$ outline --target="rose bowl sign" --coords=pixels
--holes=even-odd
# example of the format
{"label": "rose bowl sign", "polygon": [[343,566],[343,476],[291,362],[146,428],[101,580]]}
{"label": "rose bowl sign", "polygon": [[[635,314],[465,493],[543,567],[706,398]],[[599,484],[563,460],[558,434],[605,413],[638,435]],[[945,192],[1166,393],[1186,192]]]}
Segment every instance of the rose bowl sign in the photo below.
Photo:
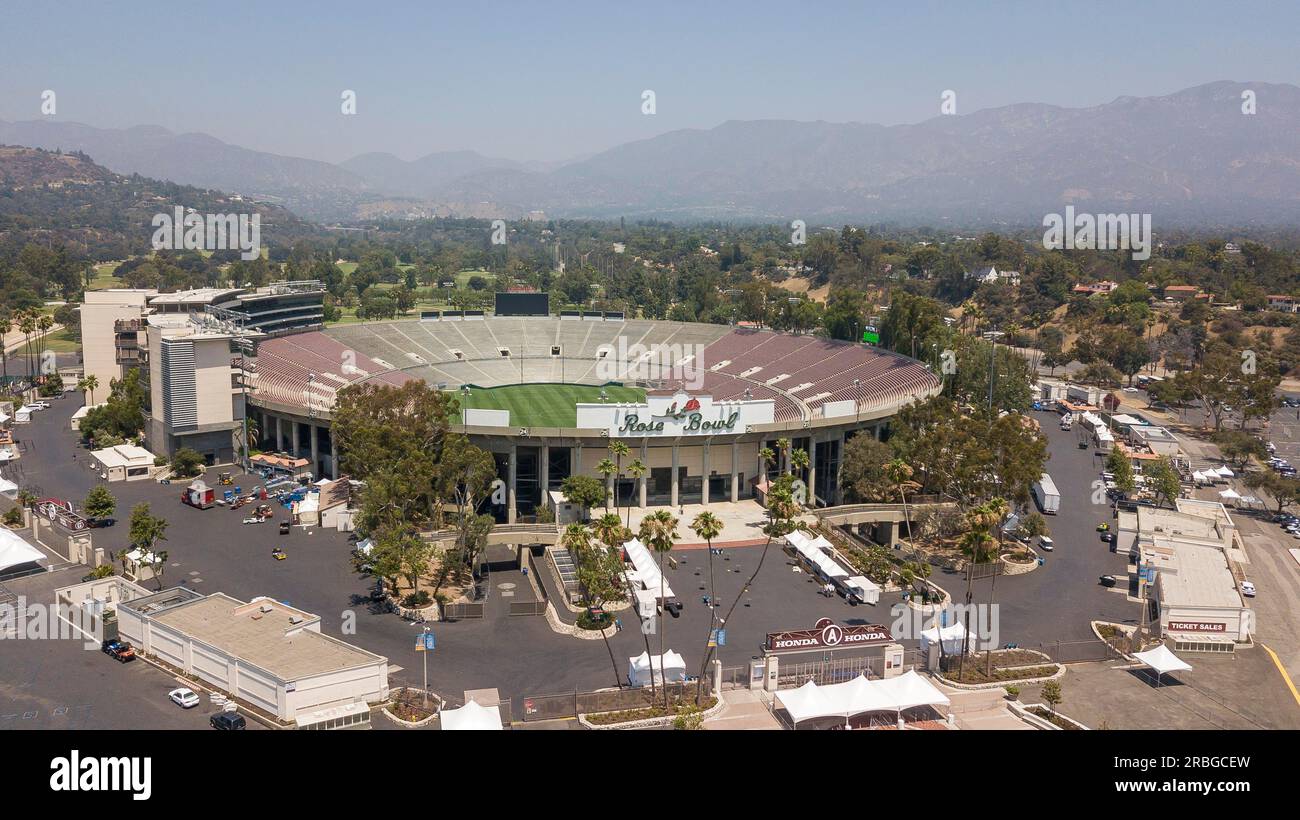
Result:
{"label": "rose bowl sign", "polygon": [[768,633],[766,647],[768,651],[787,651],[822,648],[836,648],[894,642],[893,638],[886,626],[874,625],[846,626],[837,624],[829,619],[820,619],[813,629],[772,633]]}

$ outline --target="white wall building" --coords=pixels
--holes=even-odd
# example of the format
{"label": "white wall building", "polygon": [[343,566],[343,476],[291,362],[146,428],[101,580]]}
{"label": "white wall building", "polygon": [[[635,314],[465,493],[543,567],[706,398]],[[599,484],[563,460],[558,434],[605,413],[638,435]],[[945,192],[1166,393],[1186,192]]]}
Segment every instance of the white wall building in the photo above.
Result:
{"label": "white wall building", "polygon": [[368,716],[366,705],[385,700],[388,695],[388,659],[320,633],[320,617],[264,597],[245,603],[221,593],[204,596],[186,588],[174,588],[118,605],[119,634],[140,650],[281,721],[297,723],[299,728],[323,728],[320,723],[356,722],[353,716]]}

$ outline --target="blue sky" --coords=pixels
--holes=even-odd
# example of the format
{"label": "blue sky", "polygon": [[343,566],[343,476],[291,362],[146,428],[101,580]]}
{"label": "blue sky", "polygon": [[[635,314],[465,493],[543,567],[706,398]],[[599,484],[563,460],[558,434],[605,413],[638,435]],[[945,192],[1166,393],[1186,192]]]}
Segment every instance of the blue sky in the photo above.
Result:
{"label": "blue sky", "polygon": [[[38,119],[42,89],[57,91],[57,118],[110,128],[152,123],[177,131],[199,131],[251,148],[336,162],[366,151],[389,151],[409,160],[432,151],[466,149],[522,160],[562,160],[679,128],[708,128],[730,119],[783,119],[901,123],[935,117],[943,89],[956,91],[958,114],[1018,102],[1043,102],[1072,107],[1100,104],[1121,96],[1158,95],[1221,79],[1300,84],[1300,4],[1237,2],[905,2],[657,2],[630,8],[610,3],[279,2],[227,2],[196,10],[189,4],[166,4],[152,10],[127,3],[34,3],[3,9],[0,36],[0,119]],[[342,90],[357,91],[357,116],[340,115]],[[645,117],[639,109],[644,88],[657,94],[657,114]]]}

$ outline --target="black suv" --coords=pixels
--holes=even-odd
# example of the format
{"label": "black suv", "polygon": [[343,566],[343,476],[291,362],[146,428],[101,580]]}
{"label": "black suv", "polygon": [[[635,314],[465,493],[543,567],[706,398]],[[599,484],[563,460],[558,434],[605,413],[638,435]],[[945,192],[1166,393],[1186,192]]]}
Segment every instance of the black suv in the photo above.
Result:
{"label": "black suv", "polygon": [[236,713],[224,712],[220,712],[211,716],[209,723],[212,728],[220,730],[246,730],[246,721],[244,717]]}

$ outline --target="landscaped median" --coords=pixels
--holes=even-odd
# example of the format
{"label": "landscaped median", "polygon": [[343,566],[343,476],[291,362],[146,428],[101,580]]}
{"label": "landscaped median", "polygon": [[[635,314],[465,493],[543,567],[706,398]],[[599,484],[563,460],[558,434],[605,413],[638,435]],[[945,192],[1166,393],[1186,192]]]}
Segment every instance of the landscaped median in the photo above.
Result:
{"label": "landscaped median", "polygon": [[420,728],[429,724],[436,718],[444,703],[442,698],[432,692],[407,687],[391,691],[389,702],[383,705],[382,712],[397,725],[406,728]]}
{"label": "landscaped median", "polygon": [[1065,667],[1052,661],[1049,656],[1036,650],[1024,649],[1005,649],[986,652],[972,652],[967,655],[964,662],[955,657],[945,658],[945,671],[935,671],[936,676],[946,684],[963,689],[978,689],[998,687],[1008,683],[1034,683],[1057,679],[1064,675]]}
{"label": "landscaped median", "polygon": [[693,698],[673,699],[667,711],[661,703],[633,709],[578,715],[578,721],[587,728],[597,730],[610,729],[640,729],[671,725],[675,728],[688,729],[700,728],[703,721],[719,713],[726,704],[718,698],[711,695],[702,699],[700,706],[695,705]]}

